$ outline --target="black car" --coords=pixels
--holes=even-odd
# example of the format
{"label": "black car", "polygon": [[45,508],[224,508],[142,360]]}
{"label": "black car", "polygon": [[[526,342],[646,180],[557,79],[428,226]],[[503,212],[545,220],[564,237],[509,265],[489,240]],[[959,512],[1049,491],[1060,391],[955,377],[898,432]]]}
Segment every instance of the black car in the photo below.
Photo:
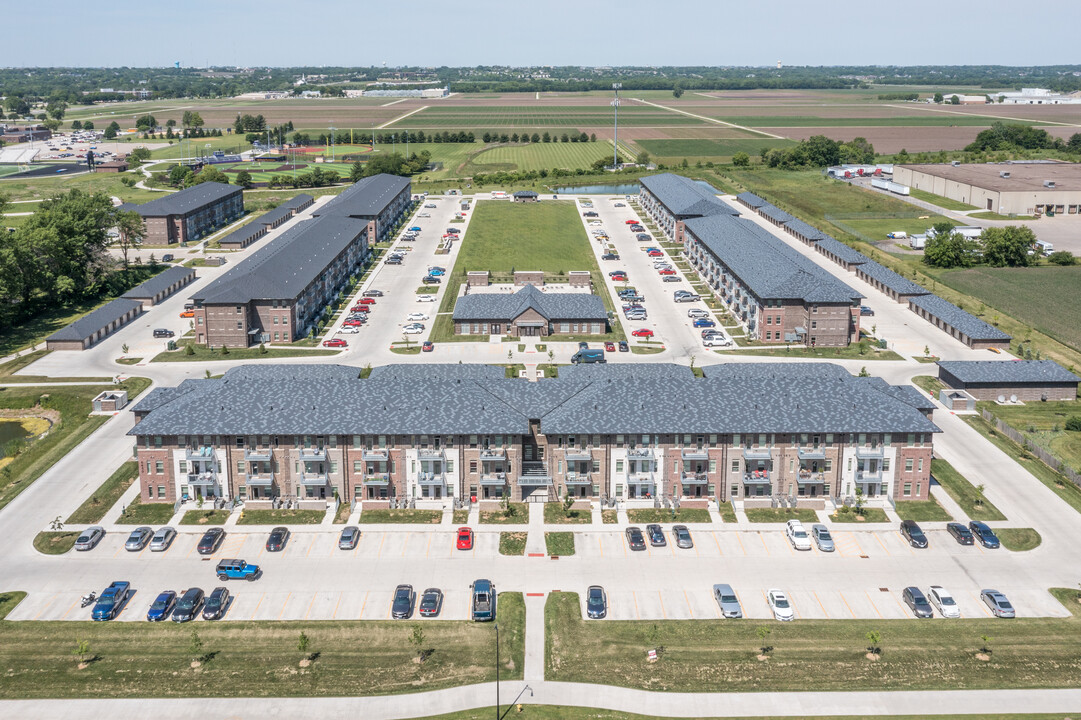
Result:
{"label": "black car", "polygon": [[440,589],[434,588],[428,588],[422,593],[418,611],[421,616],[426,617],[437,617],[440,613],[443,600],[443,595]]}
{"label": "black car", "polygon": [[949,522],[946,527],[947,532],[961,545],[974,545],[974,537],[972,533],[964,524],[957,522]]}
{"label": "black car", "polygon": [[362,297],[383,297],[384,293],[382,291],[373,289],[362,292]]}
{"label": "black car", "polygon": [[271,532],[266,543],[266,550],[270,552],[277,552],[283,550],[288,540],[290,533],[286,527],[274,527]]}
{"label": "black car", "polygon": [[204,601],[204,592],[199,588],[191,588],[186,590],[181,598],[177,603],[173,611],[171,618],[173,622],[181,623],[193,620],[199,611]]}
{"label": "black car", "polygon": [[645,539],[641,530],[641,529],[635,526],[632,526],[627,528],[625,532],[628,544],[633,551],[644,551],[646,547]]}
{"label": "black car", "polygon": [[427,275],[422,279],[422,283],[426,285],[429,284],[441,284],[441,280],[438,276]]}
{"label": "black car", "polygon": [[607,607],[606,596],[605,592],[601,586],[590,586],[587,591],[586,606],[586,613],[588,618],[593,619],[603,619],[606,615]]}
{"label": "black car", "polygon": [[650,524],[646,526],[646,533],[649,539],[650,545],[656,547],[662,547],[667,545],[663,530],[660,525],[654,524]]}
{"label": "black car", "polygon": [[989,549],[996,549],[1000,547],[1000,541],[990,527],[984,523],[979,521],[971,521],[969,524],[969,529],[982,546]]}
{"label": "black car", "polygon": [[625,341],[620,341],[618,344],[618,348],[619,352],[629,352],[629,344]]}
{"label": "black car", "polygon": [[919,588],[910,586],[904,589],[902,595],[902,599],[911,609],[916,618],[927,619],[934,617],[932,607],[927,598]]}
{"label": "black car", "polygon": [[602,255],[602,260],[620,260],[620,255],[613,253],[606,253]]}
{"label": "black car", "polygon": [[411,585],[404,584],[397,586],[393,597],[391,611],[393,619],[408,619],[412,615],[415,595]]}
{"label": "black car", "polygon": [[906,520],[901,523],[900,529],[901,533],[912,547],[923,549],[928,547],[928,541],[926,536],[916,522],[911,520]]}
{"label": "black car", "polygon": [[174,337],[175,333],[171,330],[162,328],[158,328],[153,331],[153,338],[169,338]]}
{"label": "black car", "polygon": [[639,233],[636,237],[638,241],[649,241],[653,239],[650,235],[643,233]]}
{"label": "black car", "polygon": [[204,620],[217,620],[223,617],[229,604],[230,594],[226,587],[216,587],[206,599],[204,604],[202,613]]}
{"label": "black car", "polygon": [[220,528],[211,528],[204,533],[197,546],[197,550],[200,555],[209,555],[216,551],[221,544],[226,534],[224,530]]}

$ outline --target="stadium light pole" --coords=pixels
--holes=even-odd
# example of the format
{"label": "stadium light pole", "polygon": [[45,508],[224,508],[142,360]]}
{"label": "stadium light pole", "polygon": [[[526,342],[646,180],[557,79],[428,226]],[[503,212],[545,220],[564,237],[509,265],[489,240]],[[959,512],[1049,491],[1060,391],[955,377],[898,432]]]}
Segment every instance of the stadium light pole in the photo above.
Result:
{"label": "stadium light pole", "polygon": [[622,86],[622,83],[613,83],[613,88],[615,96],[611,104],[614,109],[614,135],[613,142],[614,146],[613,169],[617,169],[618,165],[618,109],[620,102],[618,93]]}
{"label": "stadium light pole", "polygon": [[330,141],[332,156],[332,162],[334,162],[334,131],[337,129],[334,127],[330,127],[329,129],[331,133],[330,136]]}

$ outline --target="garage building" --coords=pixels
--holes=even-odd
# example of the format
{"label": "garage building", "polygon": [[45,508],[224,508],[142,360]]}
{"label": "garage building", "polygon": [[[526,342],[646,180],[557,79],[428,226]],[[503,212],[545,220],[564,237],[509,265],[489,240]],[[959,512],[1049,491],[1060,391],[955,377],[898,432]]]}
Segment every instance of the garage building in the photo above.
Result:
{"label": "garage building", "polygon": [[46,338],[46,347],[50,350],[82,350],[87,349],[138,317],[143,312],[143,301],[125,298],[118,298],[87,314]]}

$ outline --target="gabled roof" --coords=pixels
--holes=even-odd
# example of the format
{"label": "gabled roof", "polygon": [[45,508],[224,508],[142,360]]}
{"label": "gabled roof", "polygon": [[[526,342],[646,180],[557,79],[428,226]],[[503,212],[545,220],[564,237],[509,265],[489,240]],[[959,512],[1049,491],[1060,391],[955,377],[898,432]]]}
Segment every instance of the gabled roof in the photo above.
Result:
{"label": "gabled roof", "polygon": [[1052,383],[1078,383],[1081,379],[1052,360],[1029,361],[1021,360],[1007,361],[938,361],[938,366],[959,381],[967,384]]}
{"label": "gabled roof", "polygon": [[931,316],[939,319],[947,325],[954,328],[973,340],[1010,340],[1011,336],[974,316],[936,295],[929,294],[908,298],[909,305],[922,309]]}
{"label": "gabled roof", "polygon": [[129,209],[139,213],[143,217],[156,217],[187,214],[208,204],[237,193],[243,193],[242,188],[217,182],[205,182],[164,196],[140,205],[125,205],[123,209]]}
{"label": "gabled roof", "polygon": [[791,233],[799,235],[812,241],[816,241],[826,236],[822,231],[799,219],[794,217],[785,223],[785,228]]}
{"label": "gabled roof", "polygon": [[779,224],[784,224],[795,219],[791,214],[771,204],[766,203],[758,208],[759,214],[770,219]]}
{"label": "gabled roof", "polygon": [[121,318],[133,309],[142,309],[142,302],[138,300],[125,298],[118,298],[87,314],[47,337],[45,341],[83,341],[112,322]]}
{"label": "gabled roof", "polygon": [[716,190],[705,183],[670,173],[641,177],[639,182],[673,214],[682,217],[699,217],[716,214],[740,215],[739,211],[719,199]]}
{"label": "gabled roof", "polygon": [[875,280],[899,295],[921,295],[930,293],[925,288],[872,260],[869,260],[856,268],[857,275],[865,275]]}
{"label": "gabled roof", "polygon": [[122,295],[123,298],[152,298],[175,283],[195,275],[195,269],[182,266],[171,266],[153,277],[133,288]]}
{"label": "gabled roof", "polygon": [[838,258],[847,264],[854,265],[865,263],[871,261],[868,257],[846,244],[837,240],[829,235],[824,235],[817,242],[817,247],[823,251],[828,253]]}
{"label": "gabled roof", "polygon": [[410,188],[410,179],[383,173],[362,179],[346,189],[333,199],[319,207],[313,212],[313,217],[333,215],[357,218],[374,218],[381,214],[402,191]]}
{"label": "gabled roof", "polygon": [[693,378],[693,374],[688,366],[671,363],[596,363],[571,365],[560,367],[558,376],[560,380],[574,380],[605,381],[615,379],[638,378],[672,378],[688,380]]}
{"label": "gabled roof", "polygon": [[224,245],[238,244],[242,245],[252,238],[260,235],[266,232],[266,227],[258,219],[244,225],[218,240],[219,244]]}
{"label": "gabled roof", "polygon": [[750,207],[755,209],[768,204],[764,199],[751,192],[742,192],[736,196],[737,199]]}
{"label": "gabled roof", "polygon": [[593,294],[556,292],[547,293],[531,285],[527,285],[512,295],[497,293],[473,293],[462,297],[457,300],[453,314],[454,321],[491,320],[512,321],[528,310],[533,309],[549,321],[567,320],[607,320],[607,313],[602,300]]}
{"label": "gabled roof", "polygon": [[480,364],[448,363],[420,363],[412,364],[400,363],[374,367],[370,374],[369,379],[421,380],[432,379],[455,380],[501,380],[506,376],[503,366]]}

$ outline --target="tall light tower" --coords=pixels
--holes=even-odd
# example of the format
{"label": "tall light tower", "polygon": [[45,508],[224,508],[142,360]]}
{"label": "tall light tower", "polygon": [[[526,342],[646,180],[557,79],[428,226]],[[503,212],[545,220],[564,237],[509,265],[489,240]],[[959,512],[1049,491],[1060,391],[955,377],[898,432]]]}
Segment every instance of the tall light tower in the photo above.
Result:
{"label": "tall light tower", "polygon": [[621,82],[612,84],[615,96],[611,104],[614,109],[614,150],[613,169],[618,169],[618,109],[620,102],[618,93],[622,86]]}

